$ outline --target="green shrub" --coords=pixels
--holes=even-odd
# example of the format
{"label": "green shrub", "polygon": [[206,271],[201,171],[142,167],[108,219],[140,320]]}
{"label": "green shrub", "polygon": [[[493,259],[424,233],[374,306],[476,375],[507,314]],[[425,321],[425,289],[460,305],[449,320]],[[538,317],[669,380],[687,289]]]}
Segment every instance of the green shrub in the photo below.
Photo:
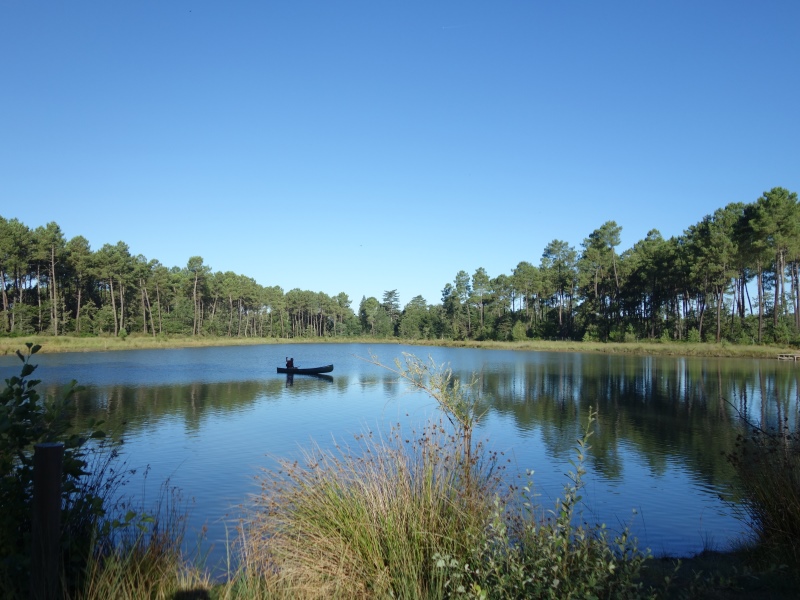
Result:
{"label": "green shrub", "polygon": [[698,329],[693,327],[688,331],[687,336],[687,342],[692,343],[701,343],[702,341],[700,333]]}
{"label": "green shrub", "polygon": [[514,325],[511,332],[511,337],[513,341],[523,341],[528,338],[527,329],[525,325],[522,321],[517,321]]}
{"label": "green shrub", "polygon": [[789,325],[785,320],[780,320],[777,324],[769,328],[769,337],[771,337],[773,342],[778,345],[788,345],[794,340],[795,336],[794,327]]}
{"label": "green shrub", "polygon": [[600,341],[600,336],[598,326],[595,324],[591,324],[587,326],[582,341],[587,342],[596,342]]}
{"label": "green shrub", "polygon": [[94,452],[88,443],[90,438],[103,438],[104,434],[98,430],[87,436],[71,433],[71,396],[77,388],[74,381],[66,387],[60,397],[50,400],[41,399],[36,388],[40,381],[30,378],[37,366],[30,364],[30,359],[41,347],[37,345],[27,344],[27,355],[16,352],[23,364],[20,375],[5,380],[5,387],[0,393],[0,524],[0,591],[6,597],[27,597],[29,581],[28,573],[31,550],[31,527],[34,451],[35,444],[46,442],[60,442],[64,444],[62,491],[62,526],[67,533],[63,537],[65,568],[64,579],[68,586],[77,581],[88,550],[87,542],[93,525],[103,514],[103,493],[108,490],[96,482],[88,483],[87,467]]}

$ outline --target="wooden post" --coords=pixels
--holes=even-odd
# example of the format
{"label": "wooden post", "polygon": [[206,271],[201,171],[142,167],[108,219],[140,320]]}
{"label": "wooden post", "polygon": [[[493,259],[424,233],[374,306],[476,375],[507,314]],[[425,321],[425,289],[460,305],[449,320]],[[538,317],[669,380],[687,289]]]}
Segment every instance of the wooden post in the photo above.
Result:
{"label": "wooden post", "polygon": [[63,443],[41,443],[35,445],[34,462],[33,493],[31,577],[31,598],[35,600],[48,600],[60,598],[60,581],[61,487],[64,449]]}

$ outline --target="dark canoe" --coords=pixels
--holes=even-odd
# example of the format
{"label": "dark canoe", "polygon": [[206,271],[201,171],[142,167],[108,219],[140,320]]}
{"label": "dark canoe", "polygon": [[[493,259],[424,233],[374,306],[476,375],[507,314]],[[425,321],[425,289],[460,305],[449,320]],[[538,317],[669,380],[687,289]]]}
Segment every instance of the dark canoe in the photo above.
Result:
{"label": "dark canoe", "polygon": [[282,367],[278,367],[277,370],[278,373],[290,374],[307,374],[312,375],[317,374],[328,373],[333,371],[333,365],[327,365],[327,366],[308,368],[302,368],[296,367],[290,368]]}

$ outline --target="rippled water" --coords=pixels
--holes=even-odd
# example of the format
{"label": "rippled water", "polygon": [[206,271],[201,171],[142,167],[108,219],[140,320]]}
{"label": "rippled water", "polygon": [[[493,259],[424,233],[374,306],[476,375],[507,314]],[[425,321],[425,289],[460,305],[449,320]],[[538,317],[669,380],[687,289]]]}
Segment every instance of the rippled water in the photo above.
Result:
{"label": "rippled water", "polygon": [[[709,544],[722,548],[743,534],[743,526],[734,516],[734,477],[722,453],[730,450],[741,427],[740,413],[767,424],[787,421],[797,427],[798,372],[794,364],[760,360],[661,358],[399,346],[304,344],[42,355],[35,356],[43,389],[51,393],[73,378],[86,388],[78,397],[79,421],[101,417],[116,439],[124,440],[123,453],[130,467],[149,468],[147,496],[155,498],[159,483],[167,479],[192,501],[190,540],[205,526],[209,529],[204,544],[212,563],[224,561],[226,540],[234,536],[233,518],[257,487],[255,478],[263,466],[272,466],[270,456],[293,457],[313,442],[323,447],[368,429],[384,430],[397,421],[408,427],[439,415],[431,398],[410,391],[389,372],[363,360],[373,352],[386,365],[406,351],[450,365],[460,377],[478,373],[486,411],[477,436],[510,459],[509,473],[534,469],[534,482],[542,505],[550,507],[562,490],[589,407],[597,408],[599,416],[587,462],[588,473],[584,493],[587,520],[630,525],[642,544],[657,554],[691,555]],[[275,370],[291,354],[298,366],[336,365],[330,378],[295,376],[291,382]],[[4,378],[19,371],[17,358],[0,356],[0,371]],[[142,486],[134,481],[127,491],[141,495]]]}

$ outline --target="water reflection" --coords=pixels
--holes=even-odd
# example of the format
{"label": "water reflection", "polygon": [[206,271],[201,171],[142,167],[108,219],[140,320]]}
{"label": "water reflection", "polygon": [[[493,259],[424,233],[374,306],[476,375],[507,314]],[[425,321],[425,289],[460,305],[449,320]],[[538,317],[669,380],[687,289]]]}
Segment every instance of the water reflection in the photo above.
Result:
{"label": "water reflection", "polygon": [[538,428],[542,433],[542,442],[554,456],[568,456],[580,431],[580,418],[591,406],[599,412],[590,452],[593,470],[610,480],[621,481],[624,476],[624,457],[635,453],[645,461],[652,475],[664,475],[675,461],[689,469],[704,484],[723,493],[733,493],[734,474],[724,455],[733,448],[745,418],[773,428],[785,422],[795,431],[798,423],[798,373],[777,363],[675,358],[594,356],[566,354],[552,357],[548,362],[530,362],[511,369],[484,373],[481,383],[488,410],[511,416],[520,432]]}
{"label": "water reflection", "polygon": [[[512,419],[517,435],[523,437],[538,429],[548,457],[570,457],[590,406],[599,412],[589,455],[593,470],[610,480],[621,481],[624,476],[624,458],[634,452],[643,458],[652,475],[663,475],[677,459],[709,485],[726,490],[733,485],[733,473],[724,456],[733,446],[745,418],[774,427],[785,422],[794,430],[798,423],[798,373],[779,364],[759,362],[744,365],[742,361],[675,358],[597,356],[577,354],[554,354],[547,359],[485,365],[480,372],[481,412]],[[253,380],[140,386],[122,385],[89,386],[75,397],[79,425],[101,417],[114,435],[134,435],[138,430],[156,428],[163,420],[180,417],[189,431],[198,431],[210,415],[238,411],[257,402],[278,403],[287,388],[297,393],[317,395],[373,393],[384,402],[397,399],[407,391],[390,372],[379,370],[352,376],[308,375]],[[473,373],[453,368],[464,379]],[[56,394],[56,387],[48,387],[45,393]]]}

